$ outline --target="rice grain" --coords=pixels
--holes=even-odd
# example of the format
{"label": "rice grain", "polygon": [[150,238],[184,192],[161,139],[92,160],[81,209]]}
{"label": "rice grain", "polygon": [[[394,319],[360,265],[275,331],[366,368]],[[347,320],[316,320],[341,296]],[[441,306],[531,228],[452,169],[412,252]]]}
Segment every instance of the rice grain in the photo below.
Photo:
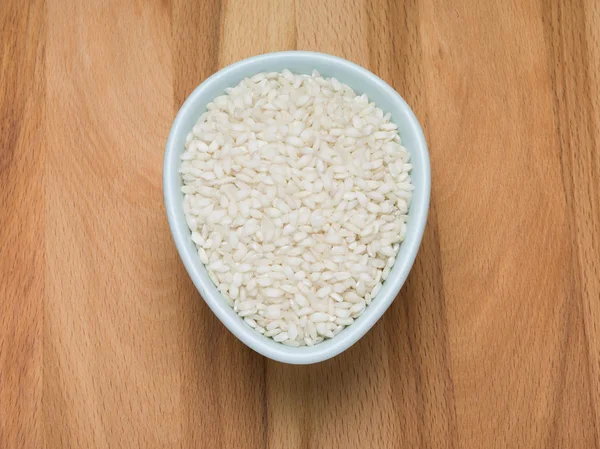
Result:
{"label": "rice grain", "polygon": [[357,96],[351,88],[334,78],[325,79],[315,71],[310,75],[299,75],[286,70],[280,72],[260,73],[245,79],[211,102],[187,137],[180,167],[185,218],[201,262],[206,266],[211,279],[241,318],[259,333],[291,347],[311,346],[336,335],[354,322],[377,296],[394,265],[400,245],[406,234],[406,223],[414,188],[411,179],[410,155],[401,144],[397,125],[364,95]]}

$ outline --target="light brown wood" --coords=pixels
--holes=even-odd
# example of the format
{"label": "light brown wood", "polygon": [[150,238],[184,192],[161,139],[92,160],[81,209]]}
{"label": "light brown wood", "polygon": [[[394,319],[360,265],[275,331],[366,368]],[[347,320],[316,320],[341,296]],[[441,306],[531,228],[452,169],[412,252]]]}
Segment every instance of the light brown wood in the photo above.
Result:
{"label": "light brown wood", "polygon": [[[157,448],[161,447],[286,448],[600,448],[600,4],[593,0],[477,2],[429,0],[244,0],[95,2],[3,0],[0,13],[0,448]],[[174,115],[188,94],[205,78],[230,62],[264,52],[296,48],[327,52],[350,59],[374,71],[402,94],[421,120],[430,148],[433,184],[430,215],[420,254],[404,289],[381,321],[354,347],[332,360],[313,366],[290,366],[268,361],[242,345],[213,316],[188,278],[171,239],[162,202],[161,175],[164,144]]]}
{"label": "light brown wood", "polygon": [[11,2],[0,6],[0,448],[41,447],[43,440],[42,409],[43,333],[45,290],[44,281],[45,262],[44,257],[45,223],[44,202],[45,130],[45,110],[44,39],[46,19],[42,5],[36,2],[26,5]]}

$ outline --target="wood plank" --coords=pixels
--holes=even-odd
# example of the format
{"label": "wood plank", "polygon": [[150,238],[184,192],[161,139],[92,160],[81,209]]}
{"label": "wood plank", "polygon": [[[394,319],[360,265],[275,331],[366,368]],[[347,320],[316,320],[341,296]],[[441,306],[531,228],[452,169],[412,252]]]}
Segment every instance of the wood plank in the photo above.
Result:
{"label": "wood plank", "polygon": [[164,142],[172,119],[173,85],[170,42],[171,27],[168,3],[76,2],[50,1],[48,7],[47,65],[48,155],[46,162],[46,243],[48,272],[44,340],[44,392],[45,430],[47,446],[64,448],[169,447],[181,445],[181,377],[183,361],[180,349],[184,287],[190,282],[182,276],[178,255],[172,245],[162,204],[161,171]]}
{"label": "wood plank", "polygon": [[[432,1],[423,3],[425,28],[424,37],[430,124],[430,140],[437,211],[445,219],[439,221],[444,288],[449,310],[448,321],[458,429],[461,447],[596,447],[587,363],[581,303],[573,289],[577,270],[568,236],[572,231],[565,187],[561,181],[562,153],[555,133],[557,124],[568,118],[554,116],[553,91],[545,45],[556,38],[548,35],[537,2],[511,2],[507,4],[450,4]],[[572,29],[582,24],[579,18],[568,22]]]}
{"label": "wood plank", "polygon": [[560,151],[561,173],[569,220],[568,232],[573,266],[570,300],[575,314],[573,318],[581,350],[580,357],[572,357],[568,362],[564,390],[576,383],[585,385],[576,399],[567,396],[569,392],[561,391],[564,406],[557,438],[565,448],[577,436],[580,447],[586,443],[580,436],[572,431],[569,418],[574,407],[580,416],[583,427],[587,421],[592,423],[586,430],[589,440],[600,446],[600,161],[600,122],[600,78],[598,74],[600,67],[600,31],[597,25],[600,20],[600,8],[596,2],[565,2],[559,3],[545,2],[544,22],[551,77],[553,86],[553,103],[556,122],[556,140]]}
{"label": "wood plank", "polygon": [[43,0],[24,4],[17,1],[4,1],[0,10],[0,448],[43,448],[42,397],[44,281],[44,251],[45,219],[43,198],[44,184],[45,143],[44,122],[45,118],[44,37],[46,27],[45,6]]}

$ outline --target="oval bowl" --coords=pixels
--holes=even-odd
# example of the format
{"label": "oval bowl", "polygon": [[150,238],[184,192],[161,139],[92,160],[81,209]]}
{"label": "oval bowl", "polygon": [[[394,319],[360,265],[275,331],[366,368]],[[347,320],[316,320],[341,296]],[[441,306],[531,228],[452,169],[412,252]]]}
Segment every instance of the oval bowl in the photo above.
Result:
{"label": "oval bowl", "polygon": [[[404,283],[415,260],[425,228],[430,198],[430,167],[427,146],[420,124],[409,106],[395,90],[371,72],[349,61],[326,54],[300,51],[287,51],[260,55],[234,63],[211,76],[196,88],[183,104],[174,121],[168,138],[164,157],[163,184],[165,205],[171,231],[180,256],[191,278],[203,299],[218,318],[236,337],[253,350],[273,360],[294,364],[308,364],[320,362],[339,354],[357,342],[381,317],[394,300]],[[415,190],[409,213],[406,237],[399,250],[396,263],[379,293],[358,319],[334,338],[310,347],[293,348],[279,343],[258,333],[243,321],[226,302],[210,279],[197,253],[184,217],[183,206],[182,181],[178,171],[186,137],[199,117],[206,109],[206,105],[216,97],[223,94],[226,88],[236,86],[243,78],[262,72],[281,71],[286,68],[295,73],[311,73],[314,68],[326,77],[334,77],[353,88],[357,94],[365,94],[385,112],[391,112],[391,121],[397,124],[403,145],[410,153],[413,166],[411,175]]]}

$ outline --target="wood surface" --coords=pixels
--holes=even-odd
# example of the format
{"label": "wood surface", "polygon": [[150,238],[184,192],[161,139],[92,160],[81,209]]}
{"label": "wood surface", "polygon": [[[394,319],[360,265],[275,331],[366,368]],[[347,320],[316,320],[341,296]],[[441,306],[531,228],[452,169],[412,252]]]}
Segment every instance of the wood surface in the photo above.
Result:
{"label": "wood surface", "polygon": [[[600,448],[600,3],[595,0],[455,0],[252,0],[150,1],[0,0],[0,448],[461,448]],[[289,366],[266,360],[238,342],[208,310],[183,268],[169,233],[161,191],[163,149],[172,120],[187,95],[205,78],[229,63],[255,54],[284,49],[316,50],[341,56],[369,68],[397,89],[415,111],[425,130],[432,161],[432,204],[422,247],[408,281],[383,319],[354,347],[332,360],[312,366]]]}

